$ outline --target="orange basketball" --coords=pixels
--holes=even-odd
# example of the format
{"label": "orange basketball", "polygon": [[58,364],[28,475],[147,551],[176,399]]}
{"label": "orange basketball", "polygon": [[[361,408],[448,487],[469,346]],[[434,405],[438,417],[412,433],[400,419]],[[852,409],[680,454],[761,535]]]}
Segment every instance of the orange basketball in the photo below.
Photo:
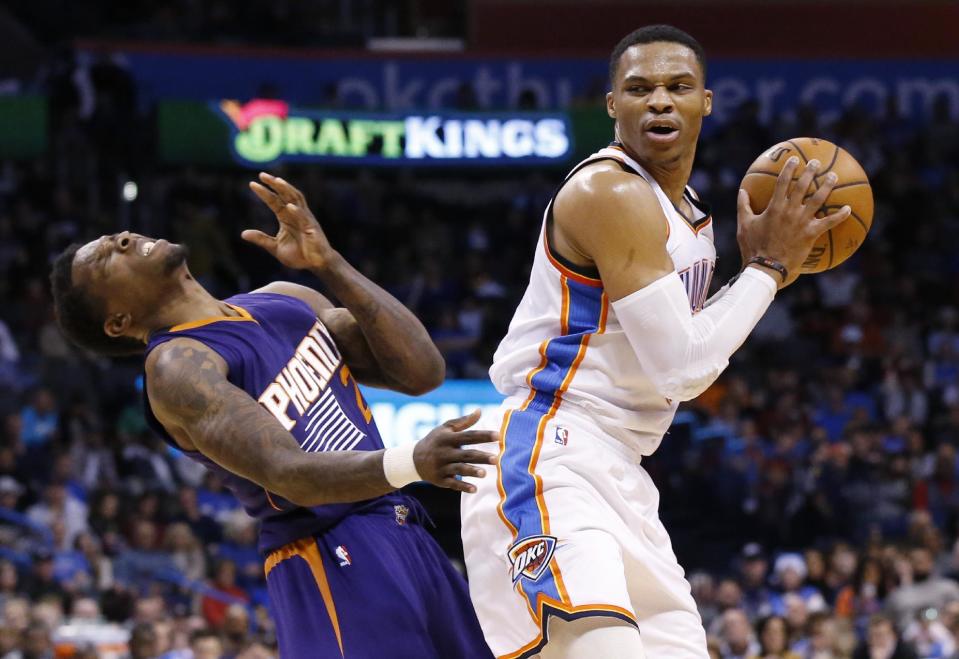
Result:
{"label": "orange basketball", "polygon": [[[821,272],[839,265],[855,252],[864,240],[871,226],[874,208],[871,186],[863,169],[849,153],[832,143],[822,139],[801,137],[782,142],[768,149],[753,162],[742,181],[742,187],[748,192],[753,212],[760,213],[766,208],[772,196],[776,181],[781,169],[792,155],[799,157],[802,166],[812,159],[817,159],[822,164],[814,180],[815,188],[822,184],[827,173],[831,171],[837,173],[838,181],[816,217],[821,217],[849,204],[852,210],[851,217],[818,238],[801,269],[803,273]],[[802,170],[801,166],[797,171],[797,177]]]}

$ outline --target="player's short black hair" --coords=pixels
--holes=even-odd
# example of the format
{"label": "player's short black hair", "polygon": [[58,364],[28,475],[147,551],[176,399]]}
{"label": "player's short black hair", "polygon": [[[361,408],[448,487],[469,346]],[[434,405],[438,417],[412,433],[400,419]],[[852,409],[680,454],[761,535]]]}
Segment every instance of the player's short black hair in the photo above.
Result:
{"label": "player's short black hair", "polygon": [[609,74],[610,84],[614,83],[619,61],[626,50],[635,45],[659,42],[666,42],[677,43],[687,47],[694,53],[704,76],[706,75],[706,67],[705,52],[701,44],[689,34],[671,25],[660,24],[647,26],[637,29],[627,35],[616,45],[611,54],[609,66]]}
{"label": "player's short black hair", "polygon": [[144,349],[143,343],[131,337],[111,337],[105,333],[103,326],[106,315],[102,299],[86,288],[75,284],[72,277],[72,268],[77,251],[83,246],[77,242],[68,247],[55,259],[50,277],[57,322],[64,335],[72,342],[97,354],[109,356],[125,356],[142,353]]}

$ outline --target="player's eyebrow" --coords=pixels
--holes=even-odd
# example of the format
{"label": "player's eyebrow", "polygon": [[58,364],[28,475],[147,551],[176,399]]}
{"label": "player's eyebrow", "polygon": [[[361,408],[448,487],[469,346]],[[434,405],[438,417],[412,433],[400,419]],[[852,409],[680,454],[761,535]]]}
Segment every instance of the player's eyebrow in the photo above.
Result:
{"label": "player's eyebrow", "polygon": [[[671,82],[682,79],[689,78],[695,78],[695,75],[690,71],[686,71],[670,76],[667,80]],[[633,74],[634,75],[629,75],[624,79],[624,83],[634,82],[649,83],[650,81],[645,77]]]}

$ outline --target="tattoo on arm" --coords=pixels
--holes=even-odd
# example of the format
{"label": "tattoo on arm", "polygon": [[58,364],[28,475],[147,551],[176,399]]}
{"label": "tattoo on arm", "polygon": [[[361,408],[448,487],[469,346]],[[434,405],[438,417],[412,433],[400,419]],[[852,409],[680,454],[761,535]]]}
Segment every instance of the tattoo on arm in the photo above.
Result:
{"label": "tattoo on arm", "polygon": [[227,380],[222,360],[211,351],[194,342],[177,345],[170,343],[155,360],[148,360],[147,373],[151,405],[161,423],[181,429],[200,452],[230,471],[250,480],[298,505],[319,505],[327,503],[358,501],[385,494],[393,489],[384,478],[381,451],[348,451],[332,453],[306,453],[274,417],[250,396]]}

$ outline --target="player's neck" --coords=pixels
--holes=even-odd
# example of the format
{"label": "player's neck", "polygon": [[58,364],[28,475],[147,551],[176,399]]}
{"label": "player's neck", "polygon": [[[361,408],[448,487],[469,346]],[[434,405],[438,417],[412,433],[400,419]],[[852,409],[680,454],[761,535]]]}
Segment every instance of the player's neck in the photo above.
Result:
{"label": "player's neck", "polygon": [[150,320],[148,324],[154,331],[197,321],[224,316],[233,316],[238,314],[229,305],[217,299],[187,273],[180,281],[178,287],[167,297],[167,301]]}
{"label": "player's neck", "polygon": [[683,199],[684,193],[690,177],[695,154],[695,149],[675,160],[662,162],[652,162],[639,157],[625,144],[624,150],[651,175],[674,205],[679,206]]}
{"label": "player's neck", "polygon": [[652,164],[644,164],[644,167],[656,181],[673,204],[678,206],[682,203],[685,189],[688,183],[691,172],[691,160],[688,164],[678,163],[672,163],[664,165]]}

